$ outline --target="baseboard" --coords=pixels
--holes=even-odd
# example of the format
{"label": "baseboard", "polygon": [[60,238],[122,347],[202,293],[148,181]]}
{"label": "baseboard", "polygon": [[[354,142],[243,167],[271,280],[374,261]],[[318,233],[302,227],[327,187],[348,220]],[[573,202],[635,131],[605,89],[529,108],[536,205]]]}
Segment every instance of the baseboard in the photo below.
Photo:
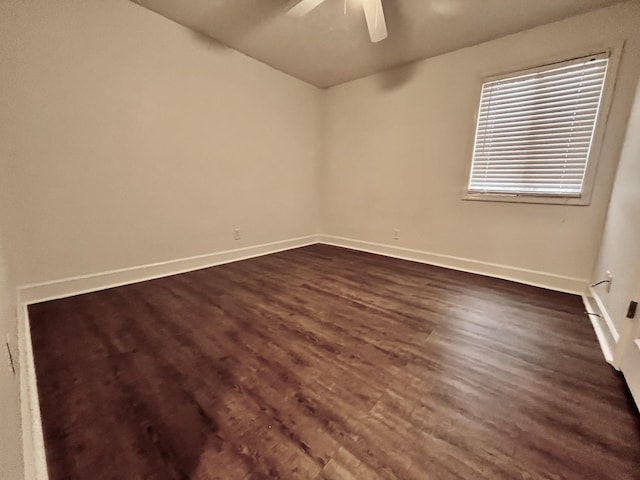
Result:
{"label": "baseboard", "polygon": [[399,247],[333,236],[320,235],[320,243],[348,248],[381,255],[438,266],[460,271],[488,276],[558,291],[580,295],[584,290],[586,279],[558,275],[546,272],[525,269],[470,259]]}
{"label": "baseboard", "polygon": [[318,235],[308,236],[202,255],[151,264],[72,277],[20,286],[18,290],[18,305],[26,305],[71,296],[173,275],[246,259],[318,243]]}
{"label": "baseboard", "polygon": [[32,346],[27,305],[19,305],[18,310],[18,324],[20,367],[21,424],[22,429],[24,477],[27,480],[48,480],[48,474],[38,394],[37,389],[37,381]]}
{"label": "baseboard", "polygon": [[606,307],[599,294],[593,287],[589,287],[587,291],[588,293],[588,297],[593,298],[600,313],[606,325],[606,327],[614,342],[618,343],[620,338],[620,334],[617,329]]}
{"label": "baseboard", "polygon": [[625,379],[639,412],[640,412],[640,369],[636,367],[640,364],[640,340],[635,340],[627,347],[630,349],[623,357],[621,363],[621,369],[624,373]]}
{"label": "baseboard", "polygon": [[594,315],[588,315],[591,322],[605,360],[615,368],[620,369],[616,364],[614,354],[616,347],[618,336],[614,326],[606,309],[593,289],[589,288],[582,296],[586,311]]}
{"label": "baseboard", "polygon": [[180,259],[139,266],[24,285],[18,288],[18,301],[20,305],[29,304],[81,294],[192,271],[318,243],[337,246],[464,271],[574,294],[581,294],[586,283],[586,279],[556,275],[551,273],[532,270],[411,249],[339,237],[323,235],[312,235],[303,237]]}

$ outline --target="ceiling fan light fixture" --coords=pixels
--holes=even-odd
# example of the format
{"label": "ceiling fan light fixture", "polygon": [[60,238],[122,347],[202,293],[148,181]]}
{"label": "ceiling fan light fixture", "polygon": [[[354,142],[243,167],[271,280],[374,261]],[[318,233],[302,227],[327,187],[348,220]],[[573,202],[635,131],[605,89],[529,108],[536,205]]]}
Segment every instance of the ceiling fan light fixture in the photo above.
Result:
{"label": "ceiling fan light fixture", "polygon": [[[385,39],[388,35],[382,2],[382,0],[351,0],[357,1],[361,4],[364,12],[371,42],[376,43]],[[326,0],[300,0],[292,7],[287,12],[287,14],[296,17],[302,17],[313,10]],[[345,0],[344,8],[345,15],[347,11],[347,0]]]}
{"label": "ceiling fan light fixture", "polygon": [[323,0],[301,0],[288,10],[287,14],[297,17],[301,17],[305,15],[311,11],[325,1]]}
{"label": "ceiling fan light fixture", "polygon": [[388,35],[382,3],[382,0],[362,0],[363,8],[371,42],[376,43],[386,39]]}

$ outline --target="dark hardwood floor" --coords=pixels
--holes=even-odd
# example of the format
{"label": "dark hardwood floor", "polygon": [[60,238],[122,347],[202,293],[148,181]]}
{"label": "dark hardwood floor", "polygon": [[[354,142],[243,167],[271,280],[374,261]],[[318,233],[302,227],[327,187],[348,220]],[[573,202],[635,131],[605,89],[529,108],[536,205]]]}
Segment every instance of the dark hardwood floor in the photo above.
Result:
{"label": "dark hardwood floor", "polygon": [[194,272],[36,305],[29,309],[50,479],[315,479],[320,480],[367,479],[640,479],[640,419],[627,396],[623,381],[604,361],[579,297],[465,273],[322,245],[317,245]]}

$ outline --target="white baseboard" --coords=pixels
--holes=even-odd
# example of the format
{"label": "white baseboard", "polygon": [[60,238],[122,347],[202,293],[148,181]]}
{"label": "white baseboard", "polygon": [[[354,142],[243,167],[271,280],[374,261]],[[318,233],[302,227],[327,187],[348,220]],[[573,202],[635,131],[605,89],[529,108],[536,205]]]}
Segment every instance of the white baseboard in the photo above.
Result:
{"label": "white baseboard", "polygon": [[364,241],[332,236],[320,235],[320,243],[348,248],[381,255],[438,266],[460,271],[488,276],[572,294],[581,294],[588,280],[580,278],[563,276],[546,272],[532,270],[452,256]]}
{"label": "white baseboard", "polygon": [[24,285],[18,288],[18,305],[24,305],[76,295],[163,277],[187,272],[314,244],[321,243],[353,249],[483,275],[569,293],[580,294],[584,289],[586,279],[577,278],[470,259],[375,243],[326,235],[313,235],[303,237],[220,252],[150,264]]}
{"label": "white baseboard", "polygon": [[640,365],[640,340],[633,340],[628,346],[628,351],[623,356],[621,362],[621,369],[624,373],[624,375],[633,398],[638,409],[640,412],[640,370],[637,365]]}
{"label": "white baseboard", "polygon": [[56,299],[159,278],[215,266],[318,243],[318,235],[308,236],[241,248],[140,266],[126,268],[32,284],[23,285],[18,288],[18,305],[26,305]]}
{"label": "white baseboard", "polygon": [[582,296],[586,311],[595,315],[589,315],[595,333],[605,360],[615,368],[620,369],[616,364],[615,357],[616,347],[619,337],[611,318],[596,292],[590,287]]}
{"label": "white baseboard", "polygon": [[588,293],[588,297],[593,298],[604,321],[607,329],[614,342],[618,343],[620,339],[620,334],[617,329],[606,307],[599,294],[593,287],[589,287],[587,291]]}
{"label": "white baseboard", "polygon": [[48,480],[48,475],[39,401],[35,366],[32,347],[27,305],[19,305],[18,310],[18,324],[20,367],[21,422],[23,442],[23,454],[24,476],[25,480]]}

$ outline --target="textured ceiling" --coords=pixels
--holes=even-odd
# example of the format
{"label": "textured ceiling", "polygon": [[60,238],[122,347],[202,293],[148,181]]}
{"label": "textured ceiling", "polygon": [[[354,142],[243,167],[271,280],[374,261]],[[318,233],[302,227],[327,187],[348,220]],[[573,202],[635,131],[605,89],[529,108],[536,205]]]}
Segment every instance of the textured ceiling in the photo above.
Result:
{"label": "textured ceiling", "polygon": [[208,36],[224,45],[240,51],[258,60],[319,87],[328,87],[393,67],[469,46],[591,10],[618,3],[622,0],[383,0],[389,35],[388,39],[376,44],[370,43],[360,0],[347,0],[345,16],[345,0],[328,0],[304,17],[298,18],[284,14],[296,0],[132,0],[137,3],[177,22]]}

